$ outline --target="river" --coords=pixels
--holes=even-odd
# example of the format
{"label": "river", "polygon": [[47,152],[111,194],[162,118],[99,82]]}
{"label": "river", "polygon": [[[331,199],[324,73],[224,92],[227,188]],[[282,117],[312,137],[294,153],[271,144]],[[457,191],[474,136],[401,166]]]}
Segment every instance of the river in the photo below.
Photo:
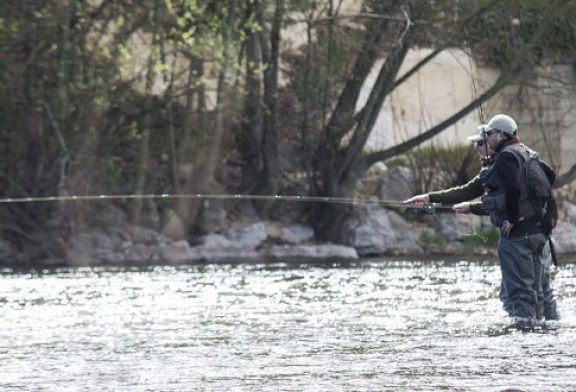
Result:
{"label": "river", "polygon": [[88,268],[17,272],[4,269],[0,276],[0,391],[120,391],[124,392],[219,391],[497,391],[512,387],[529,391],[576,391],[576,385],[576,264],[563,264],[553,276],[563,320],[540,331],[526,333],[511,328],[497,298],[500,273],[493,261],[400,260],[378,259],[351,263],[235,264],[133,268]]}

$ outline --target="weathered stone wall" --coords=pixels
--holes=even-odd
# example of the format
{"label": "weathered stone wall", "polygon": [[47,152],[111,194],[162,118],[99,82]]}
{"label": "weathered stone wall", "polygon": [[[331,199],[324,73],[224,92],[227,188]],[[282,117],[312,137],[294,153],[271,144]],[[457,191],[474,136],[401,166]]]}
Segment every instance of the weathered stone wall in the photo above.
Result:
{"label": "weathered stone wall", "polygon": [[553,65],[538,68],[530,84],[510,86],[488,103],[488,111],[490,115],[499,112],[507,112],[517,120],[521,140],[537,151],[561,173],[570,169],[576,162],[576,75],[572,66],[562,65]]}
{"label": "weathered stone wall", "polygon": [[[570,169],[576,162],[576,75],[572,66],[554,65],[537,68],[530,84],[514,85],[506,88],[484,105],[481,110],[474,111],[434,138],[428,143],[452,144],[465,143],[466,137],[477,132],[476,128],[482,119],[485,123],[496,113],[507,113],[518,121],[521,140],[536,150],[561,173]],[[391,94],[383,106],[367,145],[368,150],[385,148],[397,144],[421,133],[444,120],[469,103],[496,80],[498,73],[495,69],[478,66],[463,50],[449,49],[442,53]],[[400,72],[401,75],[430,53],[431,49],[422,48],[410,51]],[[381,61],[374,68],[364,87],[358,103],[358,109],[364,104],[376,79]]]}
{"label": "weathered stone wall", "polygon": [[[470,60],[464,52],[455,49],[451,49],[443,52],[393,92],[383,106],[367,145],[367,149],[380,149],[400,143],[425,131],[451,116],[454,112],[468,104],[475,97]],[[434,138],[430,143],[453,144],[465,142],[466,137],[476,132],[476,128],[479,123],[479,111],[474,111],[451,127]],[[401,76],[431,52],[431,48],[410,50],[400,71]],[[358,102],[359,109],[364,104],[377,77],[381,62],[375,66],[366,83]],[[479,74],[474,68],[474,75]]]}

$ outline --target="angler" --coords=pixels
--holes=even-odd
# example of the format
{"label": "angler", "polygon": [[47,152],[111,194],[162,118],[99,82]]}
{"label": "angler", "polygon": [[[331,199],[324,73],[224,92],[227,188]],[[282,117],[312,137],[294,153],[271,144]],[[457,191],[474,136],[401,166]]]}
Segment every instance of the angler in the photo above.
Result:
{"label": "angler", "polygon": [[[463,186],[409,198],[404,202],[414,205],[430,202],[445,203],[460,203],[453,206],[454,211],[461,213],[489,214],[492,223],[500,229],[501,236],[498,246],[498,252],[502,276],[500,297],[505,311],[514,318],[519,328],[532,329],[540,319],[559,320],[554,292],[551,286],[550,270],[553,256],[550,237],[550,229],[542,219],[547,215],[538,210],[543,207],[543,200],[538,196],[530,192],[528,165],[535,153],[519,142],[517,123],[509,116],[502,114],[494,116],[486,125],[479,126],[479,133],[467,139],[474,142],[483,163],[482,171],[467,184]],[[551,185],[555,178],[555,174],[549,166],[542,162],[538,167],[543,167]],[[482,202],[472,203],[466,201],[482,196]]]}

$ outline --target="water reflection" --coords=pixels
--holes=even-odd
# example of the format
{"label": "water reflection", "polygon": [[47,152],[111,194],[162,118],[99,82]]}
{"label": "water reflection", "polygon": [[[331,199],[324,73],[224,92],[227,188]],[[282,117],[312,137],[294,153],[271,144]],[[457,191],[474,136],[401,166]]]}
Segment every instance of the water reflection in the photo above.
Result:
{"label": "water reflection", "polygon": [[18,274],[5,271],[0,277],[0,389],[20,391],[52,390],[57,391],[273,391],[393,391],[402,390],[497,391],[513,386],[532,391],[559,391],[576,390],[573,374],[576,363],[576,321],[570,313],[576,302],[575,265],[564,265],[554,277],[563,319],[558,329],[526,334],[510,329],[497,298],[500,271],[491,262],[447,261],[430,262],[376,260],[349,264],[272,264],[212,265],[188,267],[160,267],[140,269],[84,269]]}

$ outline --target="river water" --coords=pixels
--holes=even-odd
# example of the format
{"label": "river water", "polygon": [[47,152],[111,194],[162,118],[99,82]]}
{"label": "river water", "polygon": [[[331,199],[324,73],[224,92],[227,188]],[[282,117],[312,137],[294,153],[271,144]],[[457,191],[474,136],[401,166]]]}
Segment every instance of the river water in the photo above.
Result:
{"label": "river water", "polygon": [[501,310],[497,297],[500,274],[497,265],[489,261],[408,261],[381,259],[350,263],[251,264],[111,269],[89,268],[35,272],[3,271],[0,275],[0,391],[140,391],[500,391],[511,386],[528,391],[576,391],[576,264],[565,264],[555,273],[554,282],[563,318],[560,323],[536,332],[526,333],[509,328],[510,323]]}

